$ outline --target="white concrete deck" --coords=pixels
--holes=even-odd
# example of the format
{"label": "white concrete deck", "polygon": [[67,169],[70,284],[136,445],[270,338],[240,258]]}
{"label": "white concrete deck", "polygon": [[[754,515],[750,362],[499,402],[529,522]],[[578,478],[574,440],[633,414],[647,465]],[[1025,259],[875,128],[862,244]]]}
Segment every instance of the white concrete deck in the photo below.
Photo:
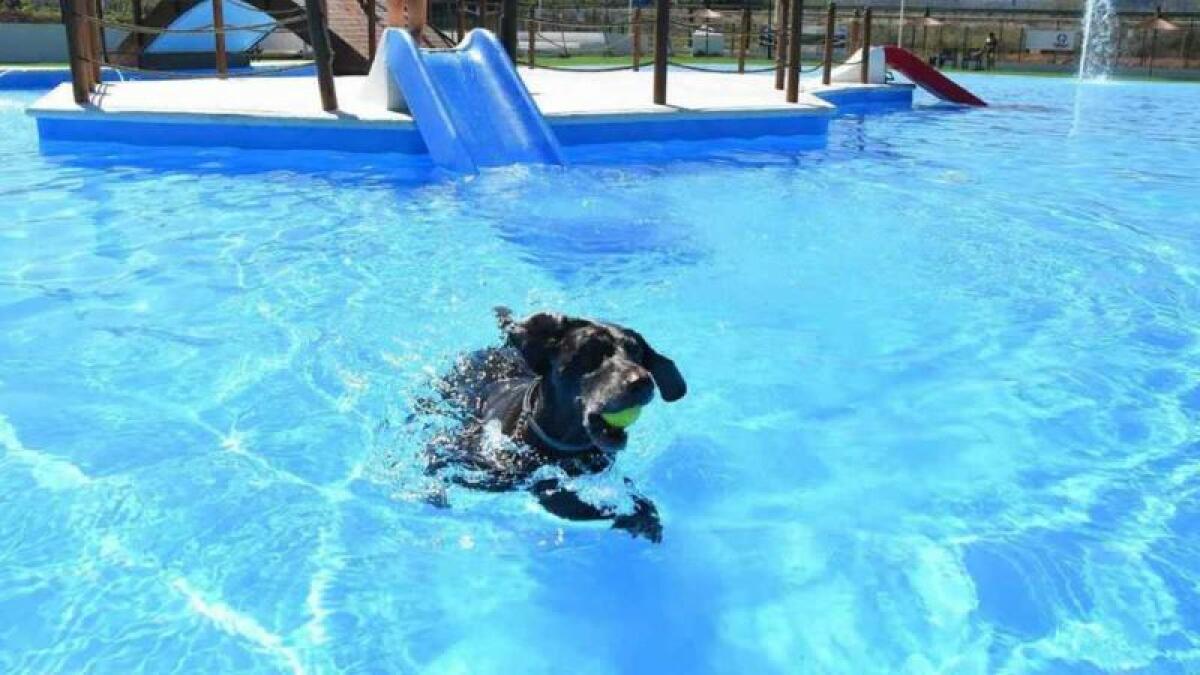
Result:
{"label": "white concrete deck", "polygon": [[[202,116],[210,118],[268,119],[274,122],[327,122],[376,125],[411,124],[411,117],[366,104],[359,96],[365,77],[337,77],[336,82],[340,112],[322,112],[316,82],[314,77],[263,77],[249,78],[105,82],[92,97],[90,108],[75,105],[69,84],[59,86],[29,109],[35,115],[115,114],[119,116]],[[668,79],[668,106],[652,105],[652,70],[586,73],[520,68],[520,73],[544,115],[550,118],[564,117],[726,112],[776,114],[786,112],[827,113],[831,106],[812,94],[824,88],[806,81],[797,104],[784,103],[783,93],[774,89],[771,76],[704,73],[672,70]],[[887,85],[835,84],[827,89],[880,88]]]}

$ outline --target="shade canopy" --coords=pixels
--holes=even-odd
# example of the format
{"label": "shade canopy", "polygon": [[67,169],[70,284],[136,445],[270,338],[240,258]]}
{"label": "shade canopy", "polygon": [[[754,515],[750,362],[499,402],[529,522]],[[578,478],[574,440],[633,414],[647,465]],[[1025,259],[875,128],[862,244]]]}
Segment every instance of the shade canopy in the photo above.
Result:
{"label": "shade canopy", "polygon": [[1156,16],[1147,19],[1137,24],[1136,28],[1143,30],[1170,31],[1181,30],[1180,26],[1161,17]]}

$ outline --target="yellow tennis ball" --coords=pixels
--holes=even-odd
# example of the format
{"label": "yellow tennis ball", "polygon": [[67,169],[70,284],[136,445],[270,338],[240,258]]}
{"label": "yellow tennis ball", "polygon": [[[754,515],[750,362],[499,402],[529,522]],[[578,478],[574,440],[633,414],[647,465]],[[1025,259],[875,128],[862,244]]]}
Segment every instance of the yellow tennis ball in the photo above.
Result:
{"label": "yellow tennis ball", "polygon": [[641,406],[635,406],[623,410],[611,413],[603,413],[601,415],[605,422],[614,427],[623,429],[628,427],[635,423],[640,416]]}

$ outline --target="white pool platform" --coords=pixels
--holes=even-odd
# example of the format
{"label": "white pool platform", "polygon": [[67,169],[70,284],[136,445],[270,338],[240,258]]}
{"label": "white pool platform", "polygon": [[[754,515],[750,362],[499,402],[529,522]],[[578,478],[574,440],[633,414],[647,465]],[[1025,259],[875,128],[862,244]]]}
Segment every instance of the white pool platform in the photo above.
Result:
{"label": "white pool platform", "polygon": [[[193,145],[417,153],[426,151],[411,117],[367,102],[361,95],[366,77],[344,76],[336,78],[339,111],[322,111],[315,77],[214,78],[103,82],[85,106],[74,103],[70,83],[60,85],[29,107],[44,141],[94,141],[157,145]],[[769,74],[705,73],[674,69],[668,75],[668,105],[652,104],[652,70],[606,72],[570,72],[522,67],[518,71],[547,121],[564,145],[650,140],[655,141],[775,135],[825,135],[829,120],[843,101],[910,107],[912,91],[907,85],[839,84],[823,86],[806,78],[797,103],[787,103]]]}

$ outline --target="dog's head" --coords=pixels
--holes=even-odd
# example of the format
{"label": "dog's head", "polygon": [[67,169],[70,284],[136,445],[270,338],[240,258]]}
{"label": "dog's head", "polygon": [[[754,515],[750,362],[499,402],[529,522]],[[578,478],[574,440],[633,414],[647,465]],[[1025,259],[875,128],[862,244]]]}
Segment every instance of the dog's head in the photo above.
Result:
{"label": "dog's head", "polygon": [[654,350],[638,332],[617,325],[547,313],[539,313],[519,321],[513,321],[505,310],[498,310],[499,320],[509,345],[516,348],[532,371],[542,378],[547,385],[544,390],[560,415],[572,410],[580,416],[576,419],[596,446],[610,451],[623,448],[627,440],[626,431],[604,419],[617,413],[648,404],[653,398],[656,385],[664,401],[675,401],[686,395],[686,383],[674,363]]}

